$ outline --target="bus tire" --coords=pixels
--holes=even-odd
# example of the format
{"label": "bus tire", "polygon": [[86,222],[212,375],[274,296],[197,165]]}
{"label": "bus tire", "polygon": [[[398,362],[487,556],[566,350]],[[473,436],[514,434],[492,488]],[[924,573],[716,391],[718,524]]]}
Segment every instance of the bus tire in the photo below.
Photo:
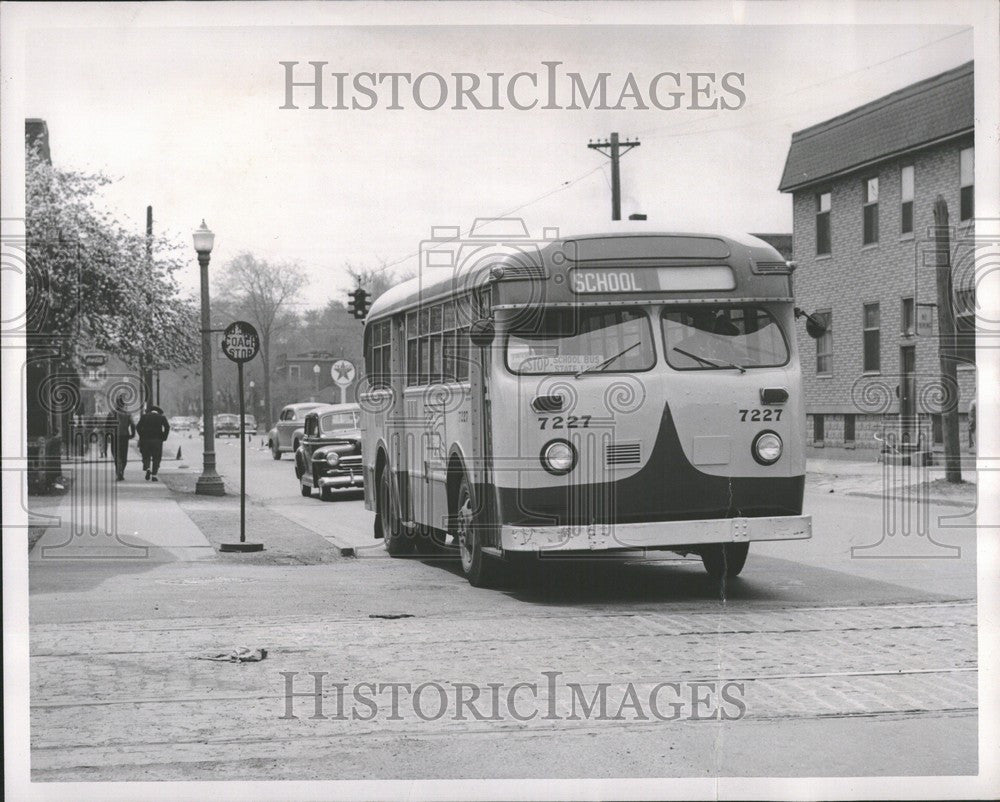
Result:
{"label": "bus tire", "polygon": [[706,547],[701,554],[702,561],[705,569],[713,579],[736,578],[744,568],[748,554],[749,542],[736,543],[714,544]]}
{"label": "bus tire", "polygon": [[382,471],[379,478],[377,501],[378,513],[384,545],[387,553],[394,558],[404,556],[412,550],[412,540],[405,537],[392,495],[390,470],[386,465]]}
{"label": "bus tire", "polygon": [[484,553],[481,539],[474,521],[474,504],[471,486],[467,476],[463,476],[456,497],[456,503],[452,518],[463,572],[470,584],[476,587],[489,587],[495,582],[497,567],[488,555]]}

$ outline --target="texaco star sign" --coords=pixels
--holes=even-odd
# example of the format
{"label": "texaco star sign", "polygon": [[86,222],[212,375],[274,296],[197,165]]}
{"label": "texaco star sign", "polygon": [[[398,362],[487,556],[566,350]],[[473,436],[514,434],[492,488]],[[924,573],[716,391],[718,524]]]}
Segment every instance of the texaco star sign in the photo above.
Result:
{"label": "texaco star sign", "polygon": [[331,377],[336,384],[341,387],[346,387],[353,383],[356,373],[355,366],[349,361],[345,359],[340,359],[333,363],[331,367]]}

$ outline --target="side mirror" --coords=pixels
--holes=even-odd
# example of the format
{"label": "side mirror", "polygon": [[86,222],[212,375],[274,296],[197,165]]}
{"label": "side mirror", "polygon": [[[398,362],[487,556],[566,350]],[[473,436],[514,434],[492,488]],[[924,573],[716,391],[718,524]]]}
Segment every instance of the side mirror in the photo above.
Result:
{"label": "side mirror", "polygon": [[806,316],[806,330],[808,335],[814,339],[819,339],[826,331],[826,326],[824,322],[814,315],[806,313],[801,309],[797,307],[793,310],[796,318]]}
{"label": "side mirror", "polygon": [[808,314],[806,324],[806,330],[810,337],[814,339],[820,339],[826,331],[826,326],[820,319]]}
{"label": "side mirror", "polygon": [[469,328],[469,337],[472,343],[478,347],[482,348],[489,347],[493,342],[495,335],[495,327],[492,319],[486,318],[482,318],[472,322]]}

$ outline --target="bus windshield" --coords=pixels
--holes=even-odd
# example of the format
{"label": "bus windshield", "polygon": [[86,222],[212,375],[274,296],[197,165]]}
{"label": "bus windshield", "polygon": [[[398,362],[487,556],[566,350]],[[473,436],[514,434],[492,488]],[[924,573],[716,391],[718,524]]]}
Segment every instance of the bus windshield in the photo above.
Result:
{"label": "bus windshield", "polygon": [[508,369],[517,374],[576,374],[606,372],[645,371],[653,367],[655,359],[651,327],[647,315],[640,308],[596,309],[548,309],[529,330],[512,330],[507,340],[506,353]]}
{"label": "bus windshield", "polygon": [[789,359],[788,347],[779,323],[766,309],[756,306],[707,305],[664,308],[662,315],[662,328],[666,358],[671,367],[682,370],[769,367],[783,366]]}

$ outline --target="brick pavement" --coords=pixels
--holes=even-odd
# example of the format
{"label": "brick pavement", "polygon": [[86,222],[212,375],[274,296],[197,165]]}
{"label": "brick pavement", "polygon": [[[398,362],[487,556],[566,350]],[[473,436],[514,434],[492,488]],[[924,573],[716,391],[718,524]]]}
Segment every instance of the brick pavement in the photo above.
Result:
{"label": "brick pavement", "polygon": [[[627,711],[620,720],[570,719],[573,699],[564,684],[577,683],[589,695],[606,682],[610,710],[615,711],[629,682],[644,700],[658,682],[743,682],[744,721],[929,715],[973,715],[976,707],[976,608],[971,602],[860,607],[596,613],[592,610],[465,618],[453,612],[393,620],[307,615],[256,620],[198,618],[32,626],[32,768],[38,778],[66,778],[88,766],[87,776],[127,776],[131,765],[280,758],[310,745],[330,746],[342,739],[435,738],[464,733],[477,737],[497,733],[520,736],[566,731],[623,731],[699,725],[703,722],[644,720]],[[541,710],[531,721],[519,721],[506,714],[498,721],[456,720],[451,709],[437,722],[415,716],[404,692],[401,720],[391,720],[388,694],[375,695],[380,710],[374,721],[311,719],[315,699],[306,696],[293,700],[294,720],[283,719],[285,678],[279,672],[298,672],[291,682],[298,692],[315,688],[309,672],[324,672],[323,713],[335,714],[334,683],[438,682],[451,694],[451,683],[471,683],[487,694],[488,684],[540,683],[536,701],[524,696],[523,710]],[[191,659],[196,653],[239,645],[268,648],[268,659],[256,664],[223,664]],[[553,703],[557,718],[543,718],[550,702],[543,671],[561,672]]]}

